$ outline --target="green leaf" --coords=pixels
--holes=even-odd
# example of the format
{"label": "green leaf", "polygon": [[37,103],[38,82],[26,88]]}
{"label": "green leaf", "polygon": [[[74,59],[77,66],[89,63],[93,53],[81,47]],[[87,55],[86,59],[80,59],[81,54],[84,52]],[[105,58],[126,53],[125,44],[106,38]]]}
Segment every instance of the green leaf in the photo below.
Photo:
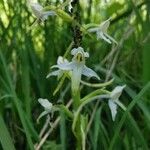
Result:
{"label": "green leaf", "polygon": [[116,14],[116,11],[121,11],[119,10],[123,9],[124,5],[119,3],[120,2],[113,2],[112,4],[108,6],[106,11],[108,14],[108,16],[112,16],[115,12]]}
{"label": "green leaf", "polygon": [[8,130],[6,126],[1,113],[0,114],[0,141],[3,148],[3,150],[15,150],[15,148],[10,135]]}

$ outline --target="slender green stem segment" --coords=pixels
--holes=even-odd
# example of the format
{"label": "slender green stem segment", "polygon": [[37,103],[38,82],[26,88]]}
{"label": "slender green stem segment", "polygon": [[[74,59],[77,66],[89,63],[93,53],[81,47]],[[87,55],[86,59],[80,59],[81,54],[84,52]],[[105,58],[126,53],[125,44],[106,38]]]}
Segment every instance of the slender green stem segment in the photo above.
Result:
{"label": "slender green stem segment", "polygon": [[1,111],[0,113],[0,141],[3,149],[8,150],[15,150],[15,148],[12,140],[6,125],[2,116]]}
{"label": "slender green stem segment", "polygon": [[[72,22],[72,26],[73,36],[74,45],[73,47],[77,48],[81,45],[82,37],[80,28],[77,24],[73,24]],[[79,6],[79,0],[72,0],[71,4],[72,6],[71,13],[73,18],[75,22],[80,22],[80,16],[79,11],[80,13]],[[77,122],[77,123],[74,134],[75,135],[77,140],[77,144],[75,145],[77,145],[76,149],[79,150],[81,150],[82,146],[82,139],[80,123],[80,117],[79,115]],[[74,103],[73,107],[75,108],[72,108],[76,111],[80,105],[80,89],[77,89],[75,92],[72,88],[73,103]]]}

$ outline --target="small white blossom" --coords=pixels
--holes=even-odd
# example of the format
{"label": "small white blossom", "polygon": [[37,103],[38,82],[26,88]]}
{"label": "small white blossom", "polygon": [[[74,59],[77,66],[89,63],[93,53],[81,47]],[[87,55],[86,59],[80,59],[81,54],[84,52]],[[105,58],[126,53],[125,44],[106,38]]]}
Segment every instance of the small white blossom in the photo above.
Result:
{"label": "small white blossom", "polygon": [[113,42],[117,44],[116,40],[107,34],[107,31],[110,24],[110,17],[109,19],[103,22],[97,27],[94,27],[87,30],[90,32],[96,32],[97,36],[97,39],[102,39],[109,43],[110,44]]}
{"label": "small white blossom", "polygon": [[39,120],[44,116],[50,113],[53,113],[53,107],[52,103],[47,100],[48,99],[39,98],[38,101],[44,108],[44,110],[39,116],[37,120]]}
{"label": "small white blossom", "polygon": [[44,107],[45,111],[50,112],[52,110],[52,106],[53,106],[51,102],[50,102],[46,99],[39,98],[38,101],[43,107]]}
{"label": "small white blossom", "polygon": [[61,69],[59,70],[72,71],[71,79],[72,83],[72,88],[76,91],[79,87],[79,86],[81,79],[81,75],[83,75],[89,77],[95,77],[99,80],[100,79],[98,75],[91,69],[86,66],[85,63],[85,58],[90,56],[89,55],[86,51],[85,53],[84,50],[82,47],[80,47],[72,49],[71,53],[73,56],[72,61],[70,62],[65,63],[61,64],[58,64],[52,67],[55,67]]}
{"label": "small white blossom", "polygon": [[112,119],[114,122],[117,112],[117,103],[119,100],[120,95],[121,97],[122,92],[125,87],[125,85],[123,86],[117,86],[110,94],[110,98],[108,102],[109,107],[111,111]]}
{"label": "small white blossom", "polygon": [[[57,70],[52,72],[51,72],[45,77],[48,78],[51,76],[58,76],[58,78],[61,78],[65,71],[60,69]],[[64,65],[68,63],[68,62],[69,61],[61,56],[59,56],[57,60],[57,65],[52,66],[51,68],[56,68],[58,64],[59,65],[61,64]]]}
{"label": "small white blossom", "polygon": [[38,3],[29,2],[29,4],[31,8],[33,13],[38,20],[45,21],[48,17],[49,16],[53,16],[57,14],[53,11],[44,11],[43,6],[42,6]]}

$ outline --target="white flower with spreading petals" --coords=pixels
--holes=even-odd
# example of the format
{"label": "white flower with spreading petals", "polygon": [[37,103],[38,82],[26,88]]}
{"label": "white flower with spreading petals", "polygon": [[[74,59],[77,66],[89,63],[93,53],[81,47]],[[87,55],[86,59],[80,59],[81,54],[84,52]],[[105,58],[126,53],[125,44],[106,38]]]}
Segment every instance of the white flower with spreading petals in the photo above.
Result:
{"label": "white flower with spreading petals", "polygon": [[117,112],[117,104],[119,101],[119,97],[121,96],[122,92],[126,85],[122,86],[117,86],[110,94],[110,98],[108,102],[109,107],[111,111],[112,119],[114,122]]}
{"label": "white flower with spreading petals", "polygon": [[29,4],[31,8],[33,13],[37,19],[41,21],[45,21],[48,17],[49,16],[53,16],[57,14],[53,11],[44,11],[43,6],[42,6],[38,3],[29,2]]}
{"label": "white flower with spreading petals", "polygon": [[37,120],[39,121],[42,117],[50,113],[53,113],[53,107],[52,103],[47,100],[48,99],[39,98],[38,101],[44,108],[44,110],[39,116]]}
{"label": "white flower with spreading petals", "polygon": [[[52,76],[58,76],[58,79],[62,77],[62,75],[66,72],[64,70],[58,69],[58,70],[51,72],[45,77],[48,78]],[[59,56],[57,60],[57,65],[52,66],[51,68],[55,68],[56,66],[61,64],[64,65],[68,63],[68,62],[69,61],[61,56]]]}
{"label": "white flower with spreading petals", "polygon": [[109,19],[101,23],[99,26],[88,29],[89,32],[96,32],[97,36],[97,39],[102,39],[109,43],[110,44],[113,42],[117,44],[116,40],[107,34],[107,30],[110,24],[110,17]]}
{"label": "white flower with spreading petals", "polygon": [[83,75],[89,77],[94,77],[98,79],[98,80],[100,79],[98,75],[91,69],[86,66],[85,63],[85,58],[89,57],[89,54],[86,52],[83,51],[85,50],[81,47],[76,48],[72,49],[71,53],[73,56],[72,61],[70,62],[63,63],[52,66],[54,68],[59,68],[61,70],[68,71],[72,71],[71,79],[72,83],[72,88],[75,92],[76,91],[79,89],[79,85],[81,80],[81,75]]}

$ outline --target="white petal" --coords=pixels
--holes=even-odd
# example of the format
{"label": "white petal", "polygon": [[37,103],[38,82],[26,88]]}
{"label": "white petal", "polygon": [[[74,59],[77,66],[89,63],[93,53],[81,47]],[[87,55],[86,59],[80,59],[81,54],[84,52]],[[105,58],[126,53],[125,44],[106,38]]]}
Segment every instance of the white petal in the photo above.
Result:
{"label": "white petal", "polygon": [[71,51],[71,55],[75,55],[77,53],[78,49],[77,48],[73,48]]}
{"label": "white petal", "polygon": [[89,53],[88,52],[84,52],[84,49],[81,47],[77,47],[79,48],[73,48],[71,51],[71,55],[76,56],[79,54],[83,55],[81,56],[84,57],[89,57]]}
{"label": "white petal", "polygon": [[39,97],[38,102],[44,107],[45,111],[50,112],[52,108],[52,103],[51,103],[46,99],[40,98]]}
{"label": "white petal", "polygon": [[111,18],[108,19],[100,24],[100,27],[99,27],[102,32],[107,33],[107,30],[110,24],[110,22]]}
{"label": "white petal", "polygon": [[43,9],[43,7],[38,3],[32,3],[31,1],[30,5],[32,9],[38,11],[42,11]]}
{"label": "white petal", "polygon": [[68,9],[68,10],[71,14],[71,9],[73,8],[71,4],[69,4]]}
{"label": "white petal", "polygon": [[107,34],[105,32],[105,36],[108,38],[113,42],[117,44],[119,43],[113,38]]}
{"label": "white petal", "polygon": [[102,31],[98,31],[97,34],[97,39],[99,39],[100,38],[104,40],[110,44],[111,44],[111,40],[110,42],[109,37],[108,39]]}
{"label": "white petal", "polygon": [[58,70],[51,72],[45,77],[48,78],[51,76],[59,76],[60,75],[62,71],[61,70]]}
{"label": "white petal", "polygon": [[84,52],[84,57],[88,58],[89,57],[89,53],[88,52]]}
{"label": "white petal", "polygon": [[44,111],[39,115],[39,116],[37,120],[38,123],[40,119],[44,116],[48,114],[50,112]]}
{"label": "white petal", "polygon": [[55,67],[57,67],[62,70],[69,70],[67,71],[72,70],[73,70],[73,69],[75,65],[75,63],[73,62],[69,62],[71,63],[58,64],[60,65],[55,65]]}
{"label": "white petal", "polygon": [[42,14],[43,7],[38,3],[30,3],[30,5],[34,15],[38,18],[40,18]]}
{"label": "white petal", "polygon": [[57,64],[60,65],[58,64],[68,63],[68,60],[64,58],[61,56],[59,56],[57,60]]}
{"label": "white petal", "polygon": [[57,60],[57,64],[59,64],[63,63],[63,57],[61,56],[59,56]]}
{"label": "white petal", "polygon": [[114,100],[109,100],[108,103],[110,110],[111,110],[112,120],[115,121],[115,119],[117,112],[117,104],[112,101]]}
{"label": "white petal", "polygon": [[82,72],[82,74],[88,77],[96,77],[99,81],[100,79],[100,78],[96,73],[96,72],[84,65]]}
{"label": "white petal", "polygon": [[71,55],[76,55],[78,53],[84,53],[84,49],[81,47],[77,47],[79,48],[73,48],[71,51]]}
{"label": "white petal", "polygon": [[68,10],[71,14],[71,9],[73,8],[71,4],[71,2],[74,0],[70,0],[69,4],[68,5]]}
{"label": "white petal", "polygon": [[123,89],[127,86],[125,85],[121,86],[114,87],[116,88],[112,91],[110,97],[111,95],[111,99],[115,101],[115,100],[119,100],[118,99],[122,93]]}

